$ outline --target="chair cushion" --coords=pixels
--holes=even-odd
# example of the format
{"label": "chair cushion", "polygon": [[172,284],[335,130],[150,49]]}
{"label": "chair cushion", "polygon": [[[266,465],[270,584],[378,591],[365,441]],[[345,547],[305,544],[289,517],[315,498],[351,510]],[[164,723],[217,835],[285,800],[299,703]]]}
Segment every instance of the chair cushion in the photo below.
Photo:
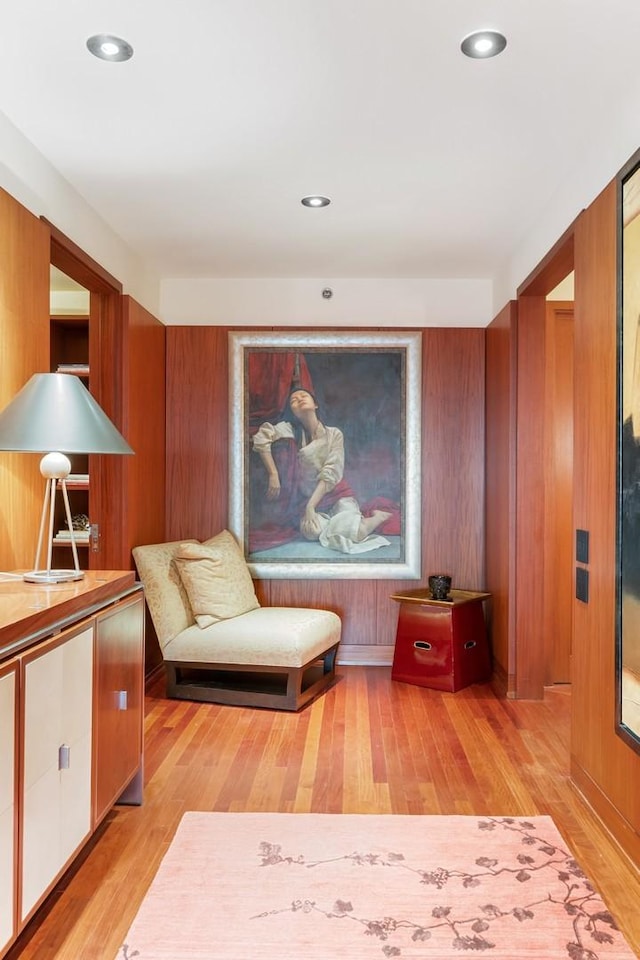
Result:
{"label": "chair cushion", "polygon": [[182,545],[181,541],[138,546],[133,549],[133,555],[140,578],[144,586],[146,600],[161,648],[173,638],[195,622],[187,594],[173,561],[177,549]]}
{"label": "chair cushion", "polygon": [[330,611],[305,608],[261,607],[229,620],[222,620],[204,629],[192,625],[171,640],[163,650],[164,659],[171,661],[267,666],[301,667],[320,656],[341,639],[341,621],[338,615]]}
{"label": "chair cushion", "polygon": [[239,616],[259,607],[252,580],[242,552],[231,533],[225,530],[214,537],[202,543],[187,542],[180,545],[175,555],[175,563],[186,591],[196,622],[200,628],[205,628],[216,622]]}

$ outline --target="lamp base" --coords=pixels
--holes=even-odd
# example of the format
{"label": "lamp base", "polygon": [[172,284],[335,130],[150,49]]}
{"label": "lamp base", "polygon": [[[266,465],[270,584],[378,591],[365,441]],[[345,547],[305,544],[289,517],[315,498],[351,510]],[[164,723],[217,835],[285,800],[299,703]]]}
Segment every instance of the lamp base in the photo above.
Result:
{"label": "lamp base", "polygon": [[72,569],[55,569],[53,570],[34,570],[23,574],[22,578],[25,582],[43,584],[51,584],[74,581],[84,578],[84,571]]}

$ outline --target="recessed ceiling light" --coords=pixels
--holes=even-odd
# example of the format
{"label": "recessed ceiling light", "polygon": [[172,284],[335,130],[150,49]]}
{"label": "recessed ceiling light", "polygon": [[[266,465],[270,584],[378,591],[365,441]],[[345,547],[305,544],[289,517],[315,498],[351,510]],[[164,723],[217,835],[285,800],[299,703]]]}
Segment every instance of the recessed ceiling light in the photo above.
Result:
{"label": "recessed ceiling light", "polygon": [[319,195],[310,195],[302,198],[301,203],[308,207],[322,207],[327,206],[332,202],[329,198]]}
{"label": "recessed ceiling light", "polygon": [[129,43],[118,37],[106,34],[97,34],[89,38],[86,42],[86,46],[93,55],[103,60],[110,61],[125,61],[130,59],[133,55],[133,49]]}
{"label": "recessed ceiling light", "polygon": [[461,50],[467,57],[478,59],[494,57],[503,51],[507,45],[507,41],[504,35],[494,30],[479,30],[469,34],[463,40],[461,44]]}

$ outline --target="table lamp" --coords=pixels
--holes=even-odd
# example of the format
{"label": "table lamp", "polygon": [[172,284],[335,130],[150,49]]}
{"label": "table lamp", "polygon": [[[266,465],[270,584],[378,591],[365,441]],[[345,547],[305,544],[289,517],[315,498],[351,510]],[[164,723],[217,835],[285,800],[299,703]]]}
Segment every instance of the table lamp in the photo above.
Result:
{"label": "table lamp", "polygon": [[[69,503],[66,480],[71,470],[71,464],[66,454],[133,454],[133,451],[77,376],[68,374],[49,373],[34,375],[0,414],[0,451],[38,452],[45,454],[40,463],[40,470],[46,482],[34,569],[21,577],[27,582],[48,584],[83,579],[84,573],[80,568]],[[74,562],[74,569],[51,569],[54,532],[55,495],[59,484],[62,494]],[[40,560],[48,514],[48,544],[46,569],[40,569]]]}

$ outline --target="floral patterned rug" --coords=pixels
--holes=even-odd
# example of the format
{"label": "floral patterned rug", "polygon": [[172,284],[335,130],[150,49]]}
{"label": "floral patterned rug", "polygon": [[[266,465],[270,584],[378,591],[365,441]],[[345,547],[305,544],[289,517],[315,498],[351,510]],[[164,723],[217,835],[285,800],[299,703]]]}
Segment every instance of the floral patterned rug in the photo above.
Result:
{"label": "floral patterned rug", "polygon": [[505,817],[216,813],[186,813],[118,954],[118,960],[348,960],[385,960],[389,958],[439,960],[475,953],[504,960],[626,960],[635,956],[616,927],[616,922],[573,858],[550,817],[515,818]]}

